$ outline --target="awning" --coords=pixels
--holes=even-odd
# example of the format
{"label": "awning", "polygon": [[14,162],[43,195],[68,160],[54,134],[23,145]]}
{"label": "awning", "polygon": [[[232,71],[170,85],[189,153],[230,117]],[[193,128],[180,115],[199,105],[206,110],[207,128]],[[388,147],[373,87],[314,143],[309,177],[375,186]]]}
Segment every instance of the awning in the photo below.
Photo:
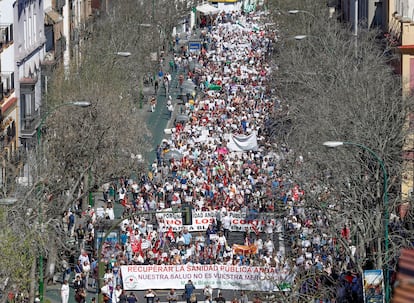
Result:
{"label": "awning", "polygon": [[16,97],[12,97],[12,98],[3,103],[3,105],[1,107],[1,113],[5,114],[9,108],[11,108],[14,104],[14,107],[17,103],[17,99]]}
{"label": "awning", "polygon": [[218,14],[220,11],[221,10],[209,4],[202,4],[204,5],[197,6],[196,9],[199,12],[206,15]]}
{"label": "awning", "polygon": [[63,19],[61,15],[55,11],[54,10],[50,10],[50,11],[45,12],[45,23],[48,24],[56,24],[63,21]]}

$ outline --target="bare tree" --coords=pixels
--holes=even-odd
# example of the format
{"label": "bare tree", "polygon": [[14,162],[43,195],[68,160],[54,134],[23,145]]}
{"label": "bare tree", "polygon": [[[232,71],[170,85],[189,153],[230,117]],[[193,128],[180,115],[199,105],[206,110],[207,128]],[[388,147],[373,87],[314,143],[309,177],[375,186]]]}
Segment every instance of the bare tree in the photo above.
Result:
{"label": "bare tree", "polygon": [[[295,3],[283,1],[277,1],[278,9],[273,9],[273,20],[279,27],[279,40],[274,47],[272,66],[275,71],[271,86],[281,101],[268,128],[268,133],[277,146],[285,145],[290,151],[286,167],[293,179],[303,186],[307,194],[302,206],[305,210],[305,217],[315,220],[316,216],[323,215],[329,223],[328,235],[337,238],[343,253],[360,273],[371,262],[375,268],[387,268],[394,271],[400,247],[412,246],[413,232],[406,226],[411,216],[403,220],[398,217],[398,209],[400,201],[401,156],[403,143],[407,135],[406,120],[413,107],[413,99],[401,97],[401,80],[388,64],[392,57],[392,49],[380,39],[381,33],[375,30],[360,30],[357,37],[353,36],[349,28],[328,17],[324,1]],[[384,203],[383,175],[379,161],[365,150],[354,146],[346,146],[337,150],[329,150],[321,144],[330,140],[349,141],[365,145],[370,148],[384,161],[388,175],[389,206]],[[389,229],[389,250],[384,245],[386,213],[391,214]],[[341,230],[347,223],[350,229],[350,239],[341,238]],[[288,13],[289,9],[303,10],[294,16]],[[297,277],[308,277],[310,271]],[[312,279],[319,278],[315,271]],[[299,251],[293,249],[293,255]]]}

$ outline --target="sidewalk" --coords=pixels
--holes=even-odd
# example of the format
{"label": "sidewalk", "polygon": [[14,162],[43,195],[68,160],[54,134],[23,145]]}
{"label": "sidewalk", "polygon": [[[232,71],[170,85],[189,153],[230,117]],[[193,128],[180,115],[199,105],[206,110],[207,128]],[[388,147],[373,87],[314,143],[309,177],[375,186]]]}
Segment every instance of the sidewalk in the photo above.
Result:
{"label": "sidewalk", "polygon": [[[168,128],[172,126],[175,118],[175,112],[174,112],[170,120],[169,118],[169,113],[167,109],[167,102],[168,96],[165,95],[165,90],[161,82],[157,94],[157,103],[154,112],[150,113],[150,104],[144,106],[143,110],[148,112],[146,119],[146,124],[148,129],[151,133],[151,137],[149,140],[152,150],[146,153],[145,158],[148,162],[149,167],[152,164],[156,157],[155,153],[157,145],[161,143],[162,139],[164,139],[164,129]],[[176,71],[170,71],[169,62],[172,58],[174,54],[168,53],[165,57],[163,68],[164,73],[167,72],[171,73],[172,78],[171,82],[169,86],[170,87],[169,94],[172,98],[175,111],[177,111],[177,101],[178,89],[176,89],[177,83],[177,75]]]}

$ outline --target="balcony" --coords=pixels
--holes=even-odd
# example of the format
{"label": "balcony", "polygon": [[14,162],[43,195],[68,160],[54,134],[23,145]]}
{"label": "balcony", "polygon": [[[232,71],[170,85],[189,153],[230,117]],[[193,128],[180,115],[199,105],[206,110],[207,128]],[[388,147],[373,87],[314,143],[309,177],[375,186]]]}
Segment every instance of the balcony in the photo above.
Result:
{"label": "balcony", "polygon": [[2,102],[4,98],[6,98],[10,96],[10,95],[14,90],[14,72],[3,72],[1,73],[0,74],[0,83],[1,81],[0,90],[0,102]]}
{"label": "balcony", "polygon": [[39,123],[40,123],[40,118],[39,111],[37,111],[32,114],[23,116],[21,120],[21,125],[20,136],[23,138],[32,138],[36,133],[37,128]]}
{"label": "balcony", "polygon": [[20,147],[12,152],[10,159],[10,162],[16,166],[18,166],[23,162],[24,162],[27,156],[26,151],[23,147]]}
{"label": "balcony", "polygon": [[0,22],[0,51],[4,48],[5,48],[10,44],[13,42],[13,24],[1,24]]}

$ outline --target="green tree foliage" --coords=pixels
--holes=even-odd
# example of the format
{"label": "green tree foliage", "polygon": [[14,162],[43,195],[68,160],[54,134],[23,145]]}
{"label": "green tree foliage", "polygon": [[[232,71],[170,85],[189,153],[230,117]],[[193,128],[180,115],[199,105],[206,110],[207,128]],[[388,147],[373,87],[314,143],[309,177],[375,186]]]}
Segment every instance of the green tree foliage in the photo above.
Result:
{"label": "green tree foliage", "polygon": [[0,254],[3,258],[0,258],[0,279],[2,283],[0,286],[0,291],[7,295],[7,291],[11,289],[19,293],[23,293],[27,296],[29,292],[29,287],[31,280],[30,273],[30,269],[36,256],[35,254],[37,245],[36,240],[37,236],[28,230],[26,225],[16,222],[16,214],[19,210],[14,206],[0,206],[0,226],[2,226],[0,233]]}

